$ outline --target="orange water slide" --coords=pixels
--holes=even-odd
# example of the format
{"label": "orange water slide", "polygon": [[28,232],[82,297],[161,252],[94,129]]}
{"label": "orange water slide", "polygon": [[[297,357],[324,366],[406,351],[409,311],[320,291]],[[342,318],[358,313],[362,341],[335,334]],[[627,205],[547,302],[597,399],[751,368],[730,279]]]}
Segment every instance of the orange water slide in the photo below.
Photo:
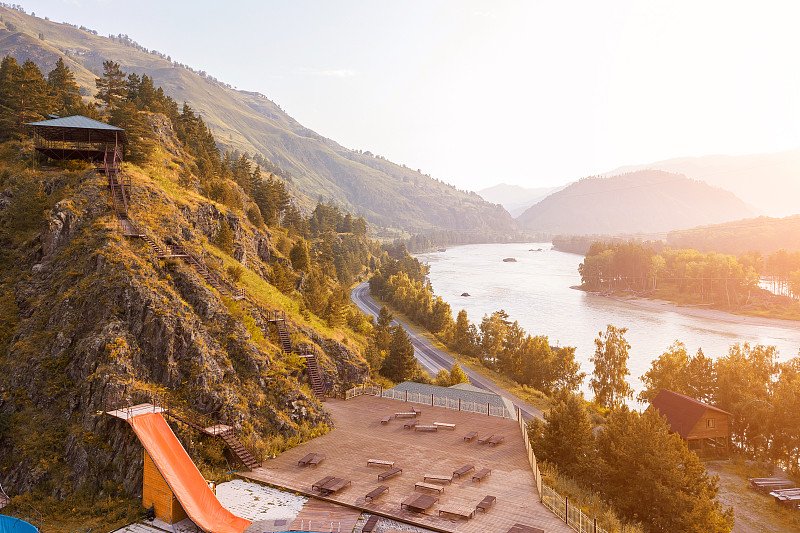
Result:
{"label": "orange water slide", "polygon": [[167,423],[159,413],[147,413],[127,419],[163,477],[187,514],[196,525],[210,533],[241,533],[251,525],[250,521],[236,516],[222,506],[189,456],[184,449]]}

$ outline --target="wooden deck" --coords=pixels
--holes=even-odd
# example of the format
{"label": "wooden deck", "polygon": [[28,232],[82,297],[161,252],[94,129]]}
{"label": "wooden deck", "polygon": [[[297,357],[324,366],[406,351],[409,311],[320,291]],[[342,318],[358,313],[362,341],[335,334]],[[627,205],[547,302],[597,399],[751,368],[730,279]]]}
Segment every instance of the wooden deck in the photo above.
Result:
{"label": "wooden deck", "polygon": [[[540,503],[517,421],[419,405],[421,423],[431,423],[435,420],[458,424],[463,431],[477,430],[480,434],[502,434],[506,436],[501,446],[491,447],[464,440],[460,432],[419,432],[404,430],[402,420],[393,418],[386,426],[380,422],[385,415],[403,411],[405,407],[400,401],[367,396],[361,396],[347,401],[330,398],[325,407],[331,413],[336,429],[264,463],[263,467],[239,475],[251,480],[287,489],[319,498],[318,493],[312,494],[311,484],[328,475],[352,480],[352,485],[321,499],[438,531],[468,533],[506,531],[517,523],[544,529],[549,533],[573,533],[571,529]],[[435,504],[423,514],[401,509],[401,503],[415,493],[415,483],[423,481],[424,474],[453,472],[466,464],[475,465],[476,469],[490,468],[493,473],[478,484],[468,476],[453,481]],[[469,520],[439,517],[439,509],[474,507],[488,495],[497,496],[497,502],[484,513],[479,513]],[[381,482],[377,479],[375,467],[367,466],[367,460],[375,457],[395,461],[395,466],[403,469],[402,473]],[[316,469],[299,468],[297,461],[312,451],[327,454],[327,460]],[[369,503],[365,501],[365,495],[382,483],[390,486],[389,492]]]}
{"label": "wooden deck", "polygon": [[348,532],[353,531],[361,513],[359,510],[354,509],[312,498],[307,501],[293,523],[291,529],[295,531],[337,531]]}
{"label": "wooden deck", "polygon": [[160,413],[166,411],[162,407],[154,405],[150,403],[145,403],[133,406],[105,412],[106,414],[115,417],[125,420],[127,420],[132,417],[147,413]]}

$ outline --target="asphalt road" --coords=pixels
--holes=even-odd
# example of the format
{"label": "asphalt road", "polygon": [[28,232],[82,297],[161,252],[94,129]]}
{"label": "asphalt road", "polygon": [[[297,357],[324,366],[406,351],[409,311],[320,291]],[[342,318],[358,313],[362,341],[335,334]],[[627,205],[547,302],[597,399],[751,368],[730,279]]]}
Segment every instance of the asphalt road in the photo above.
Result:
{"label": "asphalt road", "polygon": [[[406,324],[395,317],[392,325],[402,324],[414,347],[416,358],[427,373],[434,377],[440,369],[449,370],[454,363],[454,359],[434,346],[426,339],[418,334]],[[463,368],[472,385],[507,398],[521,411],[524,419],[529,420],[535,417],[542,419],[542,412],[538,409],[523,401],[486,378],[467,368]],[[359,308],[363,312],[377,317],[381,307],[369,294],[369,286],[367,282],[362,282],[351,291],[351,299]]]}

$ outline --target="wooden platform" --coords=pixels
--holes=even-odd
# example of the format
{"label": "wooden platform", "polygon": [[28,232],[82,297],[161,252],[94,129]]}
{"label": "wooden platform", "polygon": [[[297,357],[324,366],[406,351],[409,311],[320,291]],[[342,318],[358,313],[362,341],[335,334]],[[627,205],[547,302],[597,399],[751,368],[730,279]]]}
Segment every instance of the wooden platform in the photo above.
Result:
{"label": "wooden platform", "polygon": [[354,509],[312,498],[308,500],[292,524],[291,530],[296,531],[337,531],[348,532],[353,531],[361,513],[359,510]]}
{"label": "wooden platform", "polygon": [[125,408],[109,411],[105,414],[125,420],[127,420],[132,417],[147,413],[161,413],[167,411],[159,406],[147,403],[137,405]]}
{"label": "wooden platform", "polygon": [[[457,424],[464,431],[477,431],[481,435],[502,434],[506,436],[502,446],[489,447],[465,441],[462,434],[447,431],[423,434],[403,429],[401,425],[380,425],[382,416],[408,410],[404,402],[368,396],[361,396],[347,401],[330,398],[326,406],[333,419],[335,429],[327,434],[287,451],[253,471],[240,473],[242,477],[319,498],[319,493],[312,494],[311,485],[324,476],[342,477],[352,481],[352,487],[322,499],[437,531],[466,533],[505,532],[518,523],[543,529],[549,533],[573,533],[571,529],[540,503],[517,421],[426,406],[419,419],[423,424],[445,419]],[[466,464],[475,465],[476,469],[491,468],[492,474],[479,483],[466,476],[453,481],[441,495],[433,495],[440,500],[423,514],[401,509],[401,503],[415,492],[414,485],[430,472],[453,472]],[[484,513],[479,513],[469,520],[439,517],[439,508],[473,508],[488,495],[497,496],[497,502]],[[368,460],[376,457],[392,458],[403,473],[380,482],[376,477],[376,468],[367,465]],[[328,459],[315,470],[299,467],[296,462],[312,451],[326,454]],[[372,502],[366,502],[364,496],[381,484],[389,485],[389,492]]]}

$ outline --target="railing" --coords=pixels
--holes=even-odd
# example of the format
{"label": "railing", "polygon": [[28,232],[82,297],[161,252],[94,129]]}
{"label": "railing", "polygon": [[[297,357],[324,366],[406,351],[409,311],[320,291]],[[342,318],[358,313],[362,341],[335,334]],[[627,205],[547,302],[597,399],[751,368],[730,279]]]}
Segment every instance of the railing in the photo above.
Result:
{"label": "railing", "polygon": [[569,503],[568,499],[561,496],[553,489],[544,484],[542,495],[542,503],[568,525],[576,531],[580,533],[609,533],[607,530],[597,525],[597,520],[587,515],[579,508]]}
{"label": "railing", "polygon": [[507,408],[480,402],[471,402],[428,394],[416,393],[405,391],[398,391],[367,385],[359,385],[345,392],[345,398],[347,399],[366,394],[413,403],[433,406],[497,417],[513,419],[513,415]]}
{"label": "railing", "polygon": [[521,411],[517,409],[517,418],[520,428],[528,457],[529,463],[534,476],[538,494],[540,499],[542,499],[543,493],[543,488],[542,479],[537,460],[529,439],[526,425],[522,417]]}

